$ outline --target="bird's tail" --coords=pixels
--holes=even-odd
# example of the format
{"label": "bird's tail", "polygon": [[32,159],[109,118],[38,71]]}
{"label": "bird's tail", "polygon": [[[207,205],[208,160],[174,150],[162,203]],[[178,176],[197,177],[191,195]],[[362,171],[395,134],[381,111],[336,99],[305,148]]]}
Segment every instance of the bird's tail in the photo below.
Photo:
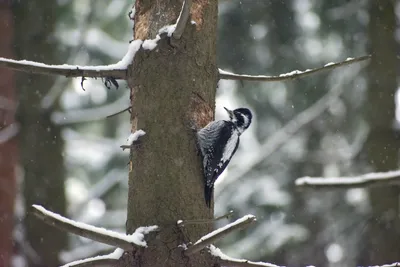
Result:
{"label": "bird's tail", "polygon": [[214,185],[210,186],[205,185],[204,189],[205,199],[206,204],[210,209],[211,205],[211,201],[213,196],[213,189]]}

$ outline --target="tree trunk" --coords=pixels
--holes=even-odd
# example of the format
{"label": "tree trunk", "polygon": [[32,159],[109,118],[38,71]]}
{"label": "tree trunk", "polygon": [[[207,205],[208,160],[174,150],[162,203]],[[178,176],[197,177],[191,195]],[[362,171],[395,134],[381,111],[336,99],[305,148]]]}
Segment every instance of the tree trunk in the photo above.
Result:
{"label": "tree trunk", "polygon": [[[396,81],[398,68],[397,59],[397,45],[395,39],[396,19],[393,1],[371,1],[369,31],[371,51],[374,56],[369,67],[369,84],[368,99],[365,104],[365,108],[370,128],[370,133],[366,145],[366,153],[370,164],[378,171],[396,170],[399,166],[399,153],[400,141],[392,127],[395,117],[395,108],[394,95],[398,86]],[[389,263],[398,261],[400,257],[400,231],[399,208],[399,187],[389,187],[370,189],[370,199],[372,207],[372,218],[369,222],[368,229],[366,236],[367,248],[361,256],[361,264],[371,265]]]}
{"label": "tree trunk", "polygon": [[[24,172],[23,194],[25,199],[25,207],[29,208],[31,204],[40,204],[53,211],[62,214],[66,213],[66,202],[64,189],[63,141],[60,135],[61,128],[53,124],[50,118],[53,109],[44,110],[40,104],[42,99],[52,86],[55,78],[47,76],[30,75],[18,73],[19,104],[18,119],[21,124],[20,143],[22,148],[21,153],[21,162]],[[17,59],[26,59],[54,64],[57,60],[57,48],[53,35],[56,18],[56,12],[57,2],[50,0],[42,1],[40,5],[34,2],[15,2],[14,9],[16,32],[15,43]],[[40,257],[40,263],[30,261],[28,266],[59,266],[59,252],[66,247],[67,238],[65,232],[48,226],[28,213],[25,222],[27,240]]]}
{"label": "tree trunk", "polygon": [[[132,113],[132,131],[143,129],[147,134],[140,139],[141,143],[132,150],[130,164],[127,232],[131,233],[139,226],[158,225],[162,228],[157,238],[149,241],[149,249],[144,250],[140,258],[141,266],[210,266],[210,260],[199,257],[187,259],[182,257],[179,250],[171,250],[184,242],[193,242],[212,229],[212,224],[202,224],[188,225],[181,229],[176,228],[177,220],[209,219],[213,218],[213,209],[208,209],[204,201],[203,177],[200,157],[196,154],[195,135],[189,128],[191,120],[201,128],[214,118],[214,107],[217,82],[216,49],[217,1],[194,0],[191,10],[191,14],[183,35],[175,47],[171,46],[169,38],[162,38],[155,49],[151,51],[139,50],[128,72],[128,82],[131,89]],[[174,0],[136,0],[135,39],[153,39],[163,26],[175,23],[182,6],[182,1]],[[195,26],[190,20],[196,21]]]}
{"label": "tree trunk", "polygon": [[[16,106],[16,90],[14,77],[14,73],[11,69],[0,68],[0,75],[1,79],[0,84],[0,238],[0,266],[10,266],[13,249],[13,234],[14,216],[14,204],[16,193],[16,181],[17,149],[17,140],[12,129],[15,122],[14,118]],[[14,31],[12,13],[11,8],[7,5],[7,1],[0,3],[0,32],[2,36],[0,39],[0,57],[13,58],[12,51],[12,43]]]}

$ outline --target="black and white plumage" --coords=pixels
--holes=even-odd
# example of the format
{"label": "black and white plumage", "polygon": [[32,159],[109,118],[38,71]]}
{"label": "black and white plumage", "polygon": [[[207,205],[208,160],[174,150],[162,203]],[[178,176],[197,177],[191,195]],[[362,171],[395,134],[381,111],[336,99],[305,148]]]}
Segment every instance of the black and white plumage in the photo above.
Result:
{"label": "black and white plumage", "polygon": [[203,167],[205,183],[205,187],[204,191],[206,204],[210,208],[214,185],[214,184],[220,174],[224,171],[238,147],[240,135],[250,126],[252,118],[252,114],[250,110],[246,108],[240,108],[232,111],[226,108],[224,109],[229,113],[230,121],[222,120],[210,122],[208,125],[197,132],[197,138],[199,149],[202,155],[203,161]]}

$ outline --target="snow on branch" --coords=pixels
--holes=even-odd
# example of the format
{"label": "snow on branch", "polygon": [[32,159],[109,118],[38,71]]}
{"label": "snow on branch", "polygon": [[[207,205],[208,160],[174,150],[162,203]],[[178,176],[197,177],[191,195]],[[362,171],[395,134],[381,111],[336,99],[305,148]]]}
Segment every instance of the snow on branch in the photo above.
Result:
{"label": "snow on branch", "polygon": [[130,252],[135,247],[146,247],[147,245],[144,239],[145,234],[158,230],[158,226],[141,227],[137,228],[133,234],[129,235],[124,234],[97,227],[68,219],[60,215],[47,210],[41,206],[37,205],[32,205],[32,213],[46,223],[59,229],[102,243],[117,247]]}
{"label": "snow on branch", "polygon": [[232,232],[236,230],[241,229],[256,221],[256,217],[253,215],[247,215],[239,219],[234,222],[227,225],[209,233],[201,238],[195,243],[191,246],[187,248],[184,252],[185,255],[188,256],[198,252],[204,248],[221,239],[225,236]]}
{"label": "snow on branch", "polygon": [[127,139],[127,143],[128,144],[119,146],[124,150],[126,149],[130,149],[133,143],[137,142],[141,136],[143,136],[147,133],[141,129],[140,129],[138,130],[137,130],[133,133],[130,134]]}
{"label": "snow on branch", "polygon": [[112,77],[115,79],[126,79],[126,71],[129,64],[131,64],[135,54],[140,48],[142,44],[142,40],[136,40],[130,43],[128,50],[125,56],[117,63],[109,65],[95,66],[87,66],[69,65],[65,64],[61,65],[51,65],[33,61],[23,60],[14,60],[0,57],[0,67],[4,67],[24,72],[49,75],[60,75],[68,77],[90,77],[94,78],[98,77],[103,78]]}
{"label": "snow on branch", "polygon": [[190,15],[190,9],[192,4],[192,0],[184,0],[182,8],[179,16],[175,25],[175,29],[172,35],[174,39],[180,39],[184,31],[188,19]]}
{"label": "snow on branch", "polygon": [[218,248],[212,245],[209,246],[211,255],[215,258],[217,262],[215,262],[221,265],[221,266],[238,267],[278,267],[280,266],[271,263],[263,262],[254,262],[242,259],[238,259],[232,258],[226,255]]}
{"label": "snow on branch", "polygon": [[70,263],[66,264],[60,267],[82,267],[109,266],[116,266],[116,262],[117,263],[119,258],[123,255],[124,250],[117,248],[114,252],[110,253],[110,254],[92,257],[81,260],[74,261]]}
{"label": "snow on branch", "polygon": [[359,62],[365,61],[370,59],[372,55],[367,55],[362,57],[352,58],[348,58],[344,61],[339,62],[335,63],[331,62],[326,64],[322,67],[312,69],[308,69],[303,71],[296,70],[288,73],[281,74],[277,76],[255,75],[236,74],[232,73],[219,69],[219,79],[236,80],[259,81],[264,81],[269,82],[280,81],[291,80],[299,78],[322,71],[327,70],[334,69],[339,67],[348,65]]}
{"label": "snow on branch", "polygon": [[385,186],[395,184],[400,185],[400,169],[395,171],[382,172],[368,173],[363,175],[350,177],[326,177],[328,178],[320,177],[302,177],[295,180],[296,186],[309,187],[317,187],[340,188],[353,188],[369,186]]}
{"label": "snow on branch", "polygon": [[228,213],[214,218],[212,219],[208,219],[190,220],[179,220],[177,221],[177,225],[182,227],[186,225],[195,224],[206,224],[213,223],[215,222],[226,218],[227,219],[233,215],[233,210],[230,210]]}

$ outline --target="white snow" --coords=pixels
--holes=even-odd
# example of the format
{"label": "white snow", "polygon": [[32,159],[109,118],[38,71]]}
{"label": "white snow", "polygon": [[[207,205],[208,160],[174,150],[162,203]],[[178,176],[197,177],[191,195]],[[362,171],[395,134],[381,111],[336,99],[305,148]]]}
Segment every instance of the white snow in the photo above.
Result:
{"label": "white snow", "polygon": [[350,57],[346,58],[346,61],[349,61],[355,59],[353,58]]}
{"label": "white snow", "polygon": [[31,206],[48,216],[60,221],[61,221],[79,228],[93,232],[96,232],[103,235],[107,235],[114,238],[124,240],[130,243],[133,243],[139,246],[147,247],[147,243],[144,239],[144,235],[149,233],[149,232],[157,230],[159,226],[155,226],[141,227],[137,228],[133,234],[129,235],[108,230],[103,228],[97,227],[83,223],[74,221],[70,219],[64,217],[56,213],[47,210],[43,207],[39,205],[33,205]]}
{"label": "white snow", "polygon": [[325,63],[324,67],[330,66],[336,64],[332,62],[330,62],[326,64]]}
{"label": "white snow", "polygon": [[167,33],[167,37],[171,37],[175,30],[178,22],[180,20],[183,10],[184,4],[185,6],[185,1],[184,1],[179,15],[177,19],[175,24],[165,26],[160,29],[155,39],[149,39],[144,41],[142,47],[147,50],[152,50],[156,47],[158,42],[161,38],[160,35],[164,33]]}
{"label": "white snow", "polygon": [[303,72],[299,70],[295,70],[287,73],[280,74],[279,77],[284,77],[291,76],[303,73]]}
{"label": "white snow", "polygon": [[74,261],[65,265],[61,266],[62,267],[70,267],[85,263],[94,261],[99,260],[109,259],[113,259],[117,260],[123,255],[124,251],[123,249],[117,248],[114,252],[110,253],[110,254],[92,257],[80,260]]}
{"label": "white snow", "polygon": [[127,145],[131,145],[134,141],[137,141],[140,137],[145,135],[146,133],[146,132],[140,129],[138,130],[133,133],[131,133],[127,139]]}
{"label": "white snow", "polygon": [[209,247],[211,255],[212,255],[219,258],[223,260],[225,260],[238,263],[249,263],[249,265],[253,264],[257,264],[257,266],[274,267],[278,267],[280,266],[271,263],[263,262],[254,262],[243,259],[237,259],[230,257],[226,255],[218,248],[213,245],[210,245]]}
{"label": "white snow", "polygon": [[361,184],[372,181],[381,180],[388,180],[399,177],[400,179],[400,169],[395,171],[368,173],[363,175],[350,177],[302,177],[295,180],[295,183],[298,187],[306,184],[313,185],[344,185]]}
{"label": "white snow", "polygon": [[179,225],[183,223],[183,221],[182,220],[178,220],[177,223],[177,225]]}
{"label": "white snow", "polygon": [[135,54],[140,48],[142,44],[142,40],[135,40],[130,43],[127,52],[123,58],[117,63],[108,65],[90,66],[70,65],[66,64],[58,65],[54,65],[46,64],[38,62],[26,60],[14,60],[0,57],[0,62],[6,62],[27,65],[34,66],[44,68],[64,70],[74,70],[78,69],[83,70],[92,70],[96,71],[111,70],[119,69],[123,70],[127,68],[129,64],[131,64]]}
{"label": "white snow", "polygon": [[225,231],[225,230],[243,222],[250,219],[255,219],[255,216],[250,214],[245,216],[244,216],[241,218],[232,223],[228,224],[223,227],[217,229],[200,238],[194,245],[212,237],[220,233],[221,232]]}

